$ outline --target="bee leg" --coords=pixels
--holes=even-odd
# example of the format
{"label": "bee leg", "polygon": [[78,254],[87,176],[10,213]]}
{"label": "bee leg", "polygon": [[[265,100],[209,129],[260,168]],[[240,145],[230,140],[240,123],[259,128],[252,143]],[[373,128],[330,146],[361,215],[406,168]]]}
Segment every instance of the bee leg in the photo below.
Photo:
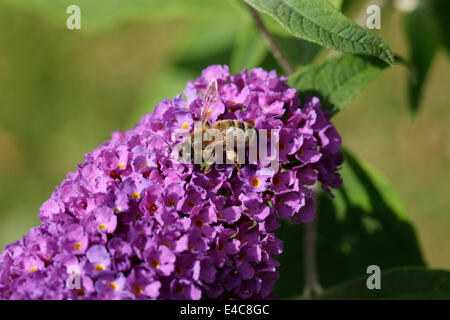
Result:
{"label": "bee leg", "polygon": [[237,154],[238,153],[234,152],[234,165],[236,168],[238,172],[239,177],[241,177],[241,173],[240,166],[237,162]]}
{"label": "bee leg", "polygon": [[238,172],[238,175],[241,176],[240,166],[237,162],[237,156],[238,156],[236,152],[235,151],[231,149],[227,149],[226,152],[226,156],[229,160],[233,159],[234,165],[236,168]]}
{"label": "bee leg", "polygon": [[242,176],[240,168],[240,165],[236,163],[235,162],[235,166],[238,172],[238,175],[241,177]]}
{"label": "bee leg", "polygon": [[212,169],[212,165],[208,165],[204,167],[203,172],[206,176]]}

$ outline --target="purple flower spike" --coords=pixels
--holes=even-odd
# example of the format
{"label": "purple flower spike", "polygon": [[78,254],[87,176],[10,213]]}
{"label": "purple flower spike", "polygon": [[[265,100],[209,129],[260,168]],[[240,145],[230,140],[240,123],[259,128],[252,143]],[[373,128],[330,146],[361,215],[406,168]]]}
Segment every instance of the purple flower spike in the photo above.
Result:
{"label": "purple flower spike", "polygon": [[[111,140],[85,155],[85,161],[61,183],[39,210],[40,226],[31,229],[22,240],[7,245],[0,257],[0,299],[273,299],[272,289],[279,277],[276,256],[282,253],[283,243],[274,234],[282,219],[290,219],[295,223],[307,223],[313,220],[315,213],[312,186],[319,182],[325,191],[341,187],[341,178],[337,171],[343,160],[340,150],[341,138],[330,120],[330,114],[321,109],[319,99],[313,96],[301,105],[295,89],[287,87],[285,76],[278,77],[276,72],[257,68],[231,75],[227,66],[214,65],[206,68],[195,81],[189,81],[184,91],[186,99],[180,95],[162,101],[132,129],[125,132],[113,131]],[[256,129],[277,130],[274,143],[278,143],[279,157],[274,166],[260,163],[245,164],[240,167],[240,174],[234,165],[214,164],[206,174],[198,164],[177,162],[172,156],[179,141],[174,140],[174,135],[193,133],[194,122],[200,120],[202,95],[211,79],[217,79],[218,95],[207,116],[210,122],[227,119],[247,122]]]}

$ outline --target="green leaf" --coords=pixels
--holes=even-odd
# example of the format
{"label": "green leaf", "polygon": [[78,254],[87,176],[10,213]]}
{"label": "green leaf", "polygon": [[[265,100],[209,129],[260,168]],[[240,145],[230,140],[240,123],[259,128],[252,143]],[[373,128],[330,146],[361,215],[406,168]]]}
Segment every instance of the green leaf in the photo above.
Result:
{"label": "green leaf", "polygon": [[322,47],[314,43],[301,39],[292,36],[287,30],[283,28],[274,20],[270,17],[264,14],[263,19],[264,23],[271,35],[274,37],[275,41],[280,48],[286,55],[290,61],[297,65],[305,65],[312,62],[313,60],[318,54],[322,48]]}
{"label": "green leaf", "polygon": [[450,299],[450,271],[440,270],[431,270],[421,267],[403,267],[385,271],[381,270],[381,289],[376,289],[368,290],[366,282],[369,274],[356,278],[332,288],[325,292],[319,299],[413,299]]}
{"label": "green leaf", "polygon": [[338,112],[360,92],[370,82],[375,79],[386,65],[378,60],[367,57],[344,54],[318,63],[307,66],[301,69],[290,77],[289,81],[289,85],[297,89],[300,96],[303,100],[308,96],[314,95],[319,97],[324,108],[328,109],[334,114]]}
{"label": "green leaf", "polygon": [[16,7],[38,14],[46,18],[53,20],[63,28],[66,26],[66,19],[70,16],[66,12],[67,7],[71,5],[78,5],[81,10],[81,30],[84,31],[100,30],[127,21],[152,19],[152,21],[159,20],[165,20],[182,16],[185,17],[195,17],[196,20],[200,17],[217,15],[219,11],[221,16],[230,13],[230,7],[228,1],[216,0],[209,0],[207,6],[204,0],[191,0],[189,1],[181,0],[96,0],[0,0],[0,2],[9,4]]}
{"label": "green leaf", "polygon": [[343,0],[329,0],[332,5],[333,3],[333,5],[337,10],[341,10],[342,8]]}
{"label": "green leaf", "polygon": [[405,16],[405,32],[410,50],[410,60],[414,69],[414,74],[410,77],[408,91],[410,103],[410,109],[413,115],[417,113],[422,94],[422,89],[425,83],[429,68],[437,52],[440,42],[439,26],[436,21],[436,18],[431,8],[424,7],[413,11]]}
{"label": "green leaf", "polygon": [[239,32],[237,33],[234,48],[231,59],[230,66],[230,71],[233,73],[238,73],[244,68],[249,68],[259,67],[264,59],[268,51],[267,47],[262,37],[259,32],[253,24],[247,22],[243,22]]}
{"label": "green leaf", "polygon": [[269,15],[295,36],[336,50],[345,52],[375,56],[392,65],[394,64],[394,57],[389,47],[381,38],[358,25],[343,15],[327,0],[244,0],[249,4],[259,11]]}
{"label": "green leaf", "polygon": [[[324,192],[320,193],[318,201],[318,212],[316,216],[318,220],[317,251],[319,281],[324,288],[328,288],[344,281],[365,273],[368,266],[374,264],[379,265],[382,271],[390,268],[411,265],[423,266],[424,262],[421,253],[414,229],[408,221],[401,203],[388,182],[376,169],[345,151],[344,155],[345,159],[341,172],[343,183],[342,189],[334,191],[335,195],[333,199]],[[283,298],[299,297],[302,293],[304,282],[303,252],[302,247],[304,226],[285,222],[276,233],[284,242],[284,248],[283,253],[278,259],[280,263],[279,271],[281,276],[276,285],[276,292]]]}
{"label": "green leaf", "polygon": [[289,36],[275,36],[276,41],[285,53],[290,60],[296,64],[301,66],[306,65],[312,62],[317,56],[322,48],[318,45],[301,39],[293,38]]}
{"label": "green leaf", "polygon": [[450,19],[448,18],[448,14],[450,11],[450,1],[446,0],[433,0],[433,7],[435,16],[440,27],[441,39],[448,53],[450,53]]}

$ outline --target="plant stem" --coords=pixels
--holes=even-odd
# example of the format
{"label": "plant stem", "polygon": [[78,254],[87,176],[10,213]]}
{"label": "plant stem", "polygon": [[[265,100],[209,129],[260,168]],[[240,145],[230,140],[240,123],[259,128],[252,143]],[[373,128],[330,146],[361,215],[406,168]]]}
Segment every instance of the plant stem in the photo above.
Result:
{"label": "plant stem", "polygon": [[289,59],[279,47],[273,37],[268,31],[261,18],[257,11],[252,7],[250,5],[246,4],[253,18],[258,29],[272,54],[279,64],[283,70],[287,75],[294,73],[296,69],[294,65],[290,61]]}
{"label": "plant stem", "polygon": [[305,299],[309,299],[314,300],[322,293],[322,289],[319,282],[317,270],[316,243],[317,226],[317,222],[318,216],[316,215],[313,221],[309,223],[305,224],[304,243],[304,255],[305,277],[305,287],[303,295]]}

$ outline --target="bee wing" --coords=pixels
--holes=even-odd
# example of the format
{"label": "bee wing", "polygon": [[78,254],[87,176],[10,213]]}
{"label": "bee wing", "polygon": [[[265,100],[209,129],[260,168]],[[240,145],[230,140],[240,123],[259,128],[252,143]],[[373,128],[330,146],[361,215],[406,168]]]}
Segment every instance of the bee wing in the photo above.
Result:
{"label": "bee wing", "polygon": [[208,84],[206,88],[202,98],[202,102],[200,118],[203,124],[206,122],[206,118],[208,115],[208,113],[212,104],[217,101],[218,93],[218,88],[217,81],[214,77]]}

